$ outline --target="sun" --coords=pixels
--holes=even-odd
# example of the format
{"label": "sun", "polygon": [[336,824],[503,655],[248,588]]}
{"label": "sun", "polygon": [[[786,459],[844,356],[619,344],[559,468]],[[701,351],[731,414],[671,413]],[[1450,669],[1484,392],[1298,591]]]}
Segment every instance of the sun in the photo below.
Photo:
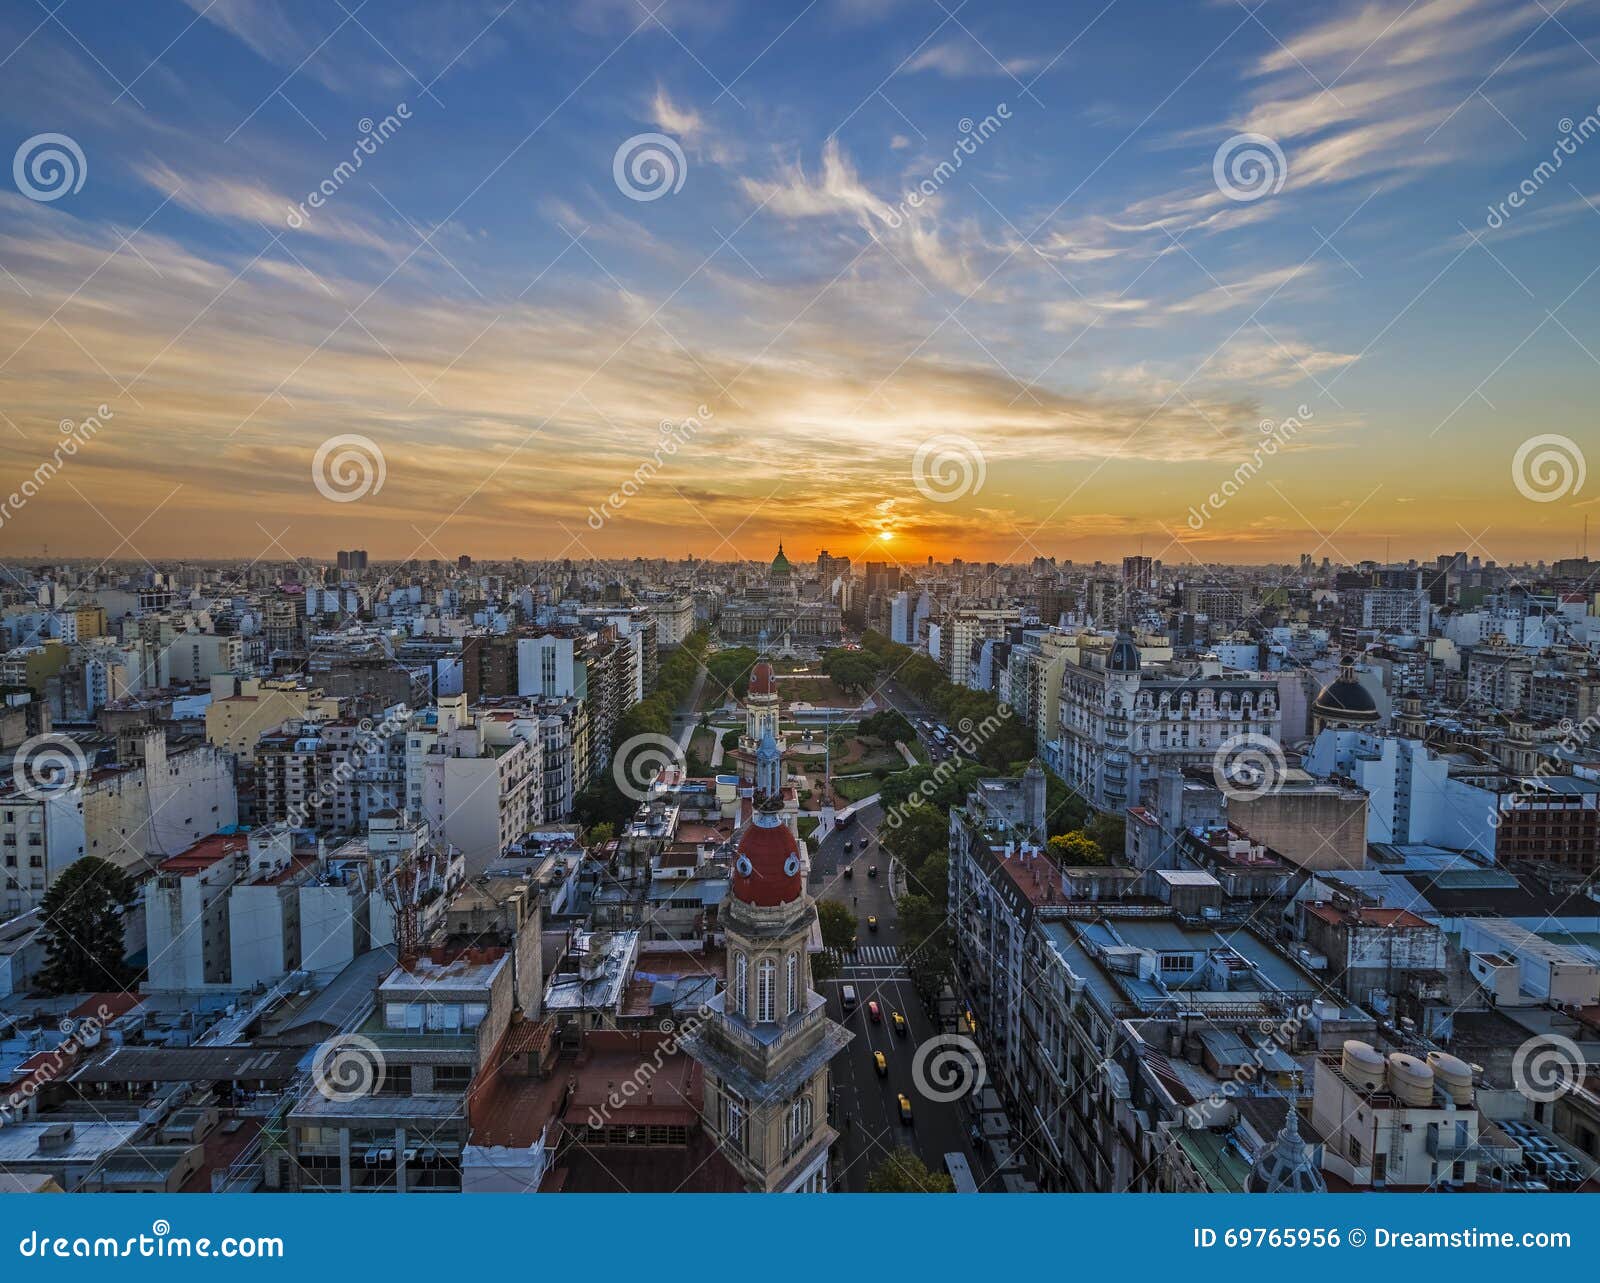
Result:
{"label": "sun", "polygon": [[879,532],[878,539],[882,542],[886,543],[892,541],[894,537],[893,531],[885,529]]}

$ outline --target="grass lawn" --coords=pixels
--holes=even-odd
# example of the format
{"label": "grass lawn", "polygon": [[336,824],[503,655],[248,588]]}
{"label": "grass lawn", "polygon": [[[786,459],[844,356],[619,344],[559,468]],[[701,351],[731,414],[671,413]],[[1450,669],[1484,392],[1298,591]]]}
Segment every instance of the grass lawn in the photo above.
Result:
{"label": "grass lawn", "polygon": [[880,779],[877,775],[869,774],[864,776],[845,778],[835,777],[833,782],[835,793],[849,802],[856,802],[877,792],[880,785]]}

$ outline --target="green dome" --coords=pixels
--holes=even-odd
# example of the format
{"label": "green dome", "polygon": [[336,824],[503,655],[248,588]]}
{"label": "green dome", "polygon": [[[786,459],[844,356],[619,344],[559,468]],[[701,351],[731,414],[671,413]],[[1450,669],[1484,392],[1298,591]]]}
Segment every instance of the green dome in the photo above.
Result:
{"label": "green dome", "polygon": [[781,542],[778,551],[771,564],[771,574],[787,574],[791,571],[791,566],[784,553]]}

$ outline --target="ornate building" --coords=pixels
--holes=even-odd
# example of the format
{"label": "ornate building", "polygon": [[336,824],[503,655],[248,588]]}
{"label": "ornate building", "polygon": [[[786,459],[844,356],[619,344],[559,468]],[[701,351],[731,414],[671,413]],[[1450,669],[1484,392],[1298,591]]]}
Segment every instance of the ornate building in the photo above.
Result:
{"label": "ornate building", "polygon": [[756,812],[738,843],[730,894],[720,910],[726,936],[727,970],[723,991],[707,1003],[705,1021],[682,1038],[683,1048],[704,1068],[704,1125],[753,1192],[825,1192],[828,1188],[828,1152],[837,1134],[828,1120],[829,1062],[854,1036],[827,1016],[825,999],[811,988],[808,943],[817,912],[807,892],[798,843],[781,815],[781,756],[771,731],[764,733],[756,755]]}
{"label": "ornate building", "polygon": [[745,728],[734,756],[738,763],[741,783],[754,783],[757,749],[769,733],[778,745],[780,759],[784,747],[780,725],[782,711],[773,668],[766,652],[766,641],[764,633],[761,638],[760,657],[752,669],[745,701]]}
{"label": "ornate building", "polygon": [[764,584],[747,586],[743,592],[728,599],[721,607],[718,623],[720,635],[730,644],[748,644],[765,637],[775,638],[778,653],[802,653],[839,642],[843,629],[840,605],[829,599],[804,597],[796,571],[786,557],[781,546],[768,569]]}

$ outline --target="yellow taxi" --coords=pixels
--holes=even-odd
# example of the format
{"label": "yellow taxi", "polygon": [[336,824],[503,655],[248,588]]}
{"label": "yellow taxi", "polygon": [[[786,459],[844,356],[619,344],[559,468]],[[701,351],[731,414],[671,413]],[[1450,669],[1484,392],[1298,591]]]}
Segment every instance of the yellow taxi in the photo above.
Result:
{"label": "yellow taxi", "polygon": [[891,1022],[895,1033],[904,1036],[907,1034],[908,1028],[906,1018],[898,1011],[892,1012]]}
{"label": "yellow taxi", "polygon": [[912,1122],[912,1104],[910,1100],[904,1093],[899,1093],[898,1098],[899,1115],[902,1122],[908,1124]]}
{"label": "yellow taxi", "polygon": [[868,929],[874,932],[878,930],[878,919],[876,915],[869,915],[867,921]]}
{"label": "yellow taxi", "polygon": [[879,1077],[887,1077],[887,1061],[885,1053],[879,1051],[874,1053],[874,1063],[876,1072]]}

